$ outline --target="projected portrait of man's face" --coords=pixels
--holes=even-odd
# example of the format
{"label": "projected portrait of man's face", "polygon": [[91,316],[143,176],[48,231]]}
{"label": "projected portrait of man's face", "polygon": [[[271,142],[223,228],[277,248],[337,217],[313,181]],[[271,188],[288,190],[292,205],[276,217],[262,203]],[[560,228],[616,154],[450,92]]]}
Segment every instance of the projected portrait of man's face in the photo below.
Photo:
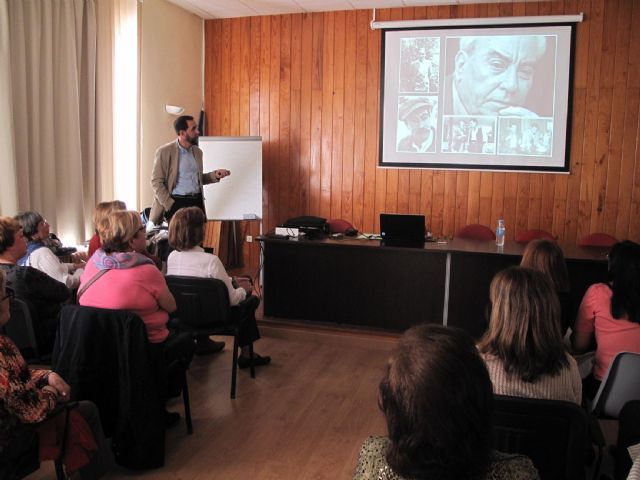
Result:
{"label": "projected portrait of man's face", "polygon": [[545,39],[541,36],[501,36],[497,37],[471,37],[460,39],[460,49],[455,58],[454,82],[457,95],[458,105],[454,105],[454,114],[479,115],[496,115],[529,117],[538,115],[524,106],[533,82],[537,63],[545,51]]}

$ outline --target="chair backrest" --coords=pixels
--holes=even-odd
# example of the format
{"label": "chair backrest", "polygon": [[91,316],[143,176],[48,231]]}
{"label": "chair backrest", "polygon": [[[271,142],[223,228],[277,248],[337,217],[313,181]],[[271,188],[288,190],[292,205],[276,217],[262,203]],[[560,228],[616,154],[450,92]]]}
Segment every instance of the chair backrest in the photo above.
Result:
{"label": "chair backrest", "polygon": [[229,294],[228,290],[224,282],[218,279],[168,275],[166,279],[169,288],[176,300],[177,306],[176,316],[187,325],[199,329],[223,327],[227,326],[231,320]]}
{"label": "chair backrest", "polygon": [[156,468],[164,464],[164,402],[161,396],[161,389],[165,379],[161,363],[161,350],[150,345],[143,321],[136,315],[130,312],[75,305],[66,305],[62,308],[52,358],[52,369],[65,379],[71,387],[72,400],[91,400],[97,405],[105,435],[112,438],[116,463],[131,469]]}
{"label": "chair backrest", "polygon": [[493,231],[488,227],[484,225],[478,224],[471,224],[461,228],[457,233],[456,236],[460,238],[466,239],[477,240],[495,240],[495,235]]}
{"label": "chair backrest", "polygon": [[10,309],[11,319],[2,329],[7,336],[12,339],[25,359],[30,360],[35,359],[40,360],[40,356],[34,329],[34,316],[37,314],[35,309],[28,300],[16,298],[10,299]]}
{"label": "chair backrest", "polygon": [[493,434],[494,448],[502,452],[524,454],[531,459],[538,471],[542,480],[553,479],[585,479],[585,447],[587,443],[588,422],[586,412],[578,404],[562,401],[495,396],[493,423],[494,430]]}
{"label": "chair backrest", "polygon": [[592,233],[582,237],[578,242],[578,246],[589,247],[611,247],[619,241],[614,237],[605,233]]}
{"label": "chair backrest", "polygon": [[349,231],[354,229],[353,225],[349,222],[345,220],[341,219],[332,219],[328,221],[330,233],[340,233],[344,234]]}
{"label": "chair backrest", "polygon": [[640,354],[628,352],[620,352],[614,357],[594,399],[589,406],[589,411],[600,417],[614,418],[618,418],[620,411],[628,401],[635,400],[640,400]]}
{"label": "chair backrest", "polygon": [[516,235],[515,241],[518,243],[527,243],[533,240],[538,239],[548,239],[554,241],[556,240],[551,233],[543,230],[534,229],[530,230],[526,230]]}

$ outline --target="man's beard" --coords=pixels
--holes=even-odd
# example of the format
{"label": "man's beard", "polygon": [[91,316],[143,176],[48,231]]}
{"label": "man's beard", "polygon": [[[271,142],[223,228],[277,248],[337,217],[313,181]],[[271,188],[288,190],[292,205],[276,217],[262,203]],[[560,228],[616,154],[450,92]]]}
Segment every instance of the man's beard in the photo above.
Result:
{"label": "man's beard", "polygon": [[186,139],[191,145],[195,145],[197,146],[199,141],[199,137],[197,136],[190,137],[188,136],[187,135]]}

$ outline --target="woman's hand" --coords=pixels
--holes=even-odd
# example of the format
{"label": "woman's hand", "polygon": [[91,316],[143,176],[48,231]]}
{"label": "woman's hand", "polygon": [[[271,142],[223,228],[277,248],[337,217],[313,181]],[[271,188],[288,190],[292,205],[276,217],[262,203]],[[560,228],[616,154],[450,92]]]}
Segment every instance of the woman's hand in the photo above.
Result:
{"label": "woman's hand", "polygon": [[58,401],[64,403],[68,401],[70,397],[70,387],[56,372],[51,372],[48,377],[48,382],[49,386],[53,388],[56,392],[58,397]]}

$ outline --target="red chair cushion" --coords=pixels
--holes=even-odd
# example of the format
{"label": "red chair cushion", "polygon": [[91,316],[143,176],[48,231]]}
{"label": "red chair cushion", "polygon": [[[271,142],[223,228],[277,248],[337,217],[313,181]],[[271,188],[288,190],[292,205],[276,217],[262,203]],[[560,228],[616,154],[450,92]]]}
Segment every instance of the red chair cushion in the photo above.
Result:
{"label": "red chair cushion", "polygon": [[553,235],[546,231],[542,230],[533,229],[531,230],[527,230],[520,233],[516,236],[515,241],[518,243],[527,243],[535,239],[547,239],[555,241]]}
{"label": "red chair cushion", "polygon": [[345,233],[349,230],[354,229],[353,225],[347,221],[342,219],[333,219],[328,222],[329,224],[330,233]]}
{"label": "red chair cushion", "polygon": [[606,247],[611,247],[619,241],[614,237],[605,233],[598,233],[589,234],[581,238],[578,243],[579,246]]}
{"label": "red chair cushion", "polygon": [[464,227],[459,230],[456,236],[460,238],[476,240],[495,240],[495,235],[493,231],[485,225],[477,224],[472,224]]}

